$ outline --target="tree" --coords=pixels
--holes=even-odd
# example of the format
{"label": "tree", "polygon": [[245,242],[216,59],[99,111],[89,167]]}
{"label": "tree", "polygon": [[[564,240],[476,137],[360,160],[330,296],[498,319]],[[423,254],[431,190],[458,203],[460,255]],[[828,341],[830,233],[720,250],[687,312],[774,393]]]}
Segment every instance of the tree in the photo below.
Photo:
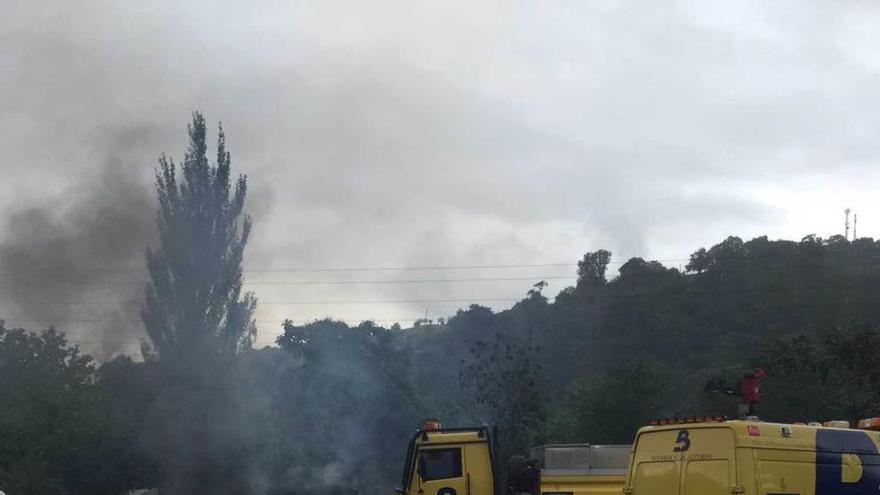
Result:
{"label": "tree", "polygon": [[136,362],[127,356],[121,355],[102,364],[96,371],[97,383],[106,396],[108,404],[120,427],[120,433],[127,449],[128,460],[122,465],[124,469],[120,473],[125,479],[129,489],[138,489],[157,486],[160,482],[156,460],[151,457],[144,447],[145,424],[148,411],[160,392],[159,367],[156,362]]}
{"label": "tree", "polygon": [[6,329],[0,319],[0,489],[10,493],[59,493],[77,495],[115,495],[127,488],[125,476],[131,467],[132,456],[120,426],[119,418],[113,414],[104,391],[95,381],[92,358],[79,352],[78,348],[69,345],[64,335],[51,328],[38,334],[19,329]]}
{"label": "tree", "polygon": [[611,253],[603,248],[597,251],[586,253],[582,259],[578,263],[578,286],[587,285],[603,285],[606,281],[606,272],[611,260]]}
{"label": "tree", "polygon": [[645,260],[639,257],[635,257],[630,259],[620,267],[619,271],[621,279],[644,277],[652,275],[661,275],[667,273],[668,269],[659,262],[655,261],[646,262]]}
{"label": "tree", "polygon": [[762,400],[757,410],[762,416],[775,421],[820,421],[832,419],[843,419],[853,421],[875,415],[880,403],[880,388],[876,385],[880,379],[880,334],[875,328],[851,329],[826,332],[818,338],[812,338],[804,335],[788,339],[774,339],[763,347],[753,363],[767,369],[768,375],[762,382]]}
{"label": "tree", "polygon": [[749,260],[749,251],[742,239],[736,236],[729,236],[725,240],[709,249],[707,262],[713,269],[715,275],[724,278],[732,274],[737,275],[743,274],[743,268]]}
{"label": "tree", "polygon": [[547,298],[543,296],[542,291],[549,285],[547,281],[541,280],[533,285],[532,289],[528,290],[527,293],[528,299],[534,301],[538,301],[542,303],[547,303]]}
{"label": "tree", "polygon": [[178,181],[177,167],[172,159],[161,156],[157,173],[159,248],[155,250],[148,249],[146,259],[151,281],[147,287],[142,316],[146,329],[160,357],[183,356],[198,351],[216,351],[222,354],[231,354],[250,347],[256,334],[254,314],[256,300],[252,293],[242,294],[242,258],[251,228],[251,220],[243,211],[247,190],[247,178],[241,174],[232,189],[230,176],[231,158],[225,147],[225,134],[220,126],[216,161],[212,166],[207,159],[206,128],[204,117],[196,111],[188,128],[189,147],[181,167],[182,181]]}
{"label": "tree", "polygon": [[706,249],[702,247],[690,255],[689,261],[685,268],[686,271],[690,272],[703,273],[711,267],[712,259]]}
{"label": "tree", "polygon": [[399,475],[401,450],[420,416],[415,413],[416,395],[410,383],[413,372],[406,355],[392,348],[392,340],[396,333],[368,321],[351,328],[343,322],[326,319],[299,326],[285,321],[283,334],[276,340],[282,352],[289,357],[289,367],[284,374],[274,377],[278,384],[271,407],[278,425],[272,432],[272,443],[283,445],[270,464],[270,478],[276,478],[281,493],[351,493],[378,494],[386,491],[391,479]]}
{"label": "tree", "polygon": [[489,422],[499,427],[500,458],[505,459],[510,455],[523,453],[540,438],[545,413],[538,385],[539,366],[535,358],[537,349],[528,344],[521,343],[501,333],[496,333],[489,342],[477,341],[470,349],[470,356],[460,361],[459,381],[463,391],[483,417],[472,418],[478,422]]}
{"label": "tree", "polygon": [[577,382],[574,387],[564,408],[556,414],[551,424],[550,441],[631,444],[635,432],[657,413],[658,401],[661,392],[659,380],[651,368],[642,362],[630,368],[620,368],[605,376]]}
{"label": "tree", "polygon": [[219,128],[216,162],[208,163],[205,118],[196,111],[188,128],[189,146],[179,170],[173,160],[162,155],[156,175],[159,245],[155,250],[147,249],[146,260],[150,278],[141,315],[154,349],[144,353],[145,360],[155,360],[159,370],[160,391],[150,406],[144,424],[145,450],[157,461],[162,493],[171,495],[194,493],[243,493],[251,491],[252,472],[260,463],[252,453],[256,441],[242,425],[251,420],[250,404],[238,397],[236,384],[241,382],[241,365],[233,357],[239,352],[250,348],[257,332],[253,314],[257,302],[252,293],[242,294],[242,258],[251,229],[251,220],[244,212],[248,181],[243,175],[233,182],[231,178],[231,157],[226,149],[224,129]]}
{"label": "tree", "polygon": [[493,317],[493,312],[491,308],[472,303],[467,310],[459,309],[453,317],[449,319],[449,324],[453,329],[472,334],[491,329]]}

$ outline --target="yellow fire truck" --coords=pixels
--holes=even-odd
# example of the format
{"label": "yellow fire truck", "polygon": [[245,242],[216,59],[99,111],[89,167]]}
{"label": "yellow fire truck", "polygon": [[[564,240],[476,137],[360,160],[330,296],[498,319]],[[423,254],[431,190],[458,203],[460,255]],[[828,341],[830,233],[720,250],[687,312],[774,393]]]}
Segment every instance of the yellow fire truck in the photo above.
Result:
{"label": "yellow fire truck", "polygon": [[[544,446],[533,449],[531,466],[541,469],[532,488],[500,486],[496,476],[492,430],[484,427],[459,429],[421,428],[410,443],[401,488],[396,491],[401,495],[482,495],[529,492],[544,495],[602,494],[649,495],[877,495],[880,491],[880,417],[860,420],[858,429],[851,429],[846,421],[786,424],[765,422],[757,419],[733,420],[715,416],[661,419],[639,430],[628,457],[629,463],[624,475],[619,471],[602,473],[596,462],[570,462],[571,458],[585,455],[583,446]],[[578,469],[556,469],[560,464],[553,456],[570,458],[561,464],[579,465]],[[620,452],[615,457],[608,465],[619,463]]]}
{"label": "yellow fire truck", "polygon": [[627,464],[629,460],[630,446],[606,446],[581,444],[569,445],[546,445],[531,449],[530,458],[517,466],[516,473],[508,473],[508,479],[500,479],[494,444],[494,432],[490,427],[440,428],[438,421],[424,421],[409,443],[401,485],[396,491],[398,495],[498,495],[525,493],[551,495],[622,495]]}
{"label": "yellow fire truck", "polygon": [[691,417],[659,421],[638,431],[624,491],[628,495],[875,495],[880,493],[880,435],[877,431],[880,422],[878,418],[862,420],[858,429],[849,429],[847,422],[831,422],[824,424],[781,424],[750,420],[727,421],[722,418]]}

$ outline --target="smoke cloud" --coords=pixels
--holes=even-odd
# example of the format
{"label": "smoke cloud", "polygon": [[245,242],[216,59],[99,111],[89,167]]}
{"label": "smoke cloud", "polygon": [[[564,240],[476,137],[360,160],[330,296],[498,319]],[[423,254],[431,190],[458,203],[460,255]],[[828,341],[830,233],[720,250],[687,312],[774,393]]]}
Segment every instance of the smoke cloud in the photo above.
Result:
{"label": "smoke cloud", "polygon": [[67,332],[70,340],[103,358],[120,351],[137,352],[139,339],[143,336],[138,311],[145,281],[144,249],[155,237],[155,202],[149,186],[138,172],[144,168],[134,166],[132,153],[150,132],[144,128],[118,133],[107,151],[107,160],[96,172],[83,174],[76,183],[44,195],[19,196],[5,216],[0,241],[0,302],[0,316],[11,326],[37,329],[53,326]]}
{"label": "smoke cloud", "polygon": [[[153,128],[151,146],[141,156],[149,165],[160,151],[178,151],[189,111],[201,108],[211,122],[223,119],[237,166],[257,184],[251,197],[274,195],[277,205],[255,228],[245,268],[460,265],[571,261],[590,250],[609,248],[616,257],[686,258],[692,246],[708,244],[731,233],[791,238],[839,233],[844,206],[860,212],[860,233],[876,236],[869,210],[878,176],[876,94],[878,31],[871,28],[880,15],[876,5],[748,1],[729,8],[688,0],[666,5],[599,0],[551,5],[509,2],[420,4],[336,2],[152,2],[150,7],[98,0],[48,5],[14,0],[0,20],[0,70],[13,77],[0,78],[1,203],[7,211],[18,211],[16,190],[34,196],[63,191],[106,159],[91,152],[93,139],[116,125]],[[533,282],[517,283],[252,287],[263,302],[451,299],[522,296]],[[405,324],[429,310],[431,317],[453,314],[459,303],[295,305],[261,305],[261,328],[277,332],[281,319],[323,317],[398,319]],[[320,274],[249,273],[246,281],[327,280]],[[540,277],[574,272],[541,270],[503,274]],[[404,273],[385,272],[387,278],[404,278]],[[489,302],[498,310],[511,302]]]}

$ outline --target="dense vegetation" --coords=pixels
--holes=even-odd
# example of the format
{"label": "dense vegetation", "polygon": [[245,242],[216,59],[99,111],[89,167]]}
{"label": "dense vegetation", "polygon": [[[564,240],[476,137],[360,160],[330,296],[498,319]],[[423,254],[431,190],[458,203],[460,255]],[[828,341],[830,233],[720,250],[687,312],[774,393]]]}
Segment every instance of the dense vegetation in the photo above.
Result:
{"label": "dense vegetation", "polygon": [[713,247],[695,251],[683,271],[636,257],[616,266],[609,251],[588,252],[578,264],[578,282],[549,299],[540,280],[516,305],[500,313],[474,304],[441,323],[386,330],[368,321],[354,327],[330,319],[299,326],[287,322],[275,348],[252,349],[254,296],[241,293],[241,258],[251,223],[243,213],[246,190],[244,177],[230,188],[230,162],[221,137],[216,164],[206,161],[204,120],[197,114],[190,129],[191,145],[182,166],[182,183],[171,161],[162,161],[158,180],[161,245],[147,256],[152,279],[145,296],[144,321],[153,344],[135,359],[123,356],[97,366],[53,328],[37,334],[0,325],[0,489],[17,494],[118,494],[134,488],[160,487],[163,494],[214,493],[387,493],[398,477],[405,443],[420,417],[438,416],[447,424],[490,423],[499,425],[504,453],[515,453],[541,441],[628,443],[635,429],[654,416],[736,412],[736,398],[716,391],[734,386],[744,371],[760,366],[768,371],[760,415],[780,421],[857,418],[880,413],[880,242],[809,236],[799,241],[727,238]]}
{"label": "dense vegetation", "polygon": [[[314,493],[346,487],[377,494],[395,483],[406,438],[421,416],[440,416],[448,425],[489,422],[501,425],[508,452],[542,441],[628,442],[635,428],[654,416],[707,413],[736,414],[736,398],[703,389],[709,379],[734,385],[743,371],[759,365],[767,370],[759,412],[765,417],[784,421],[863,417],[880,410],[880,335],[877,331],[880,245],[866,238],[853,242],[808,238],[800,242],[728,239],[710,249],[696,251],[685,273],[637,259],[622,264],[619,275],[604,281],[607,262],[585,272],[576,286],[561,291],[552,303],[537,289],[511,308],[498,314],[476,304],[460,311],[445,323],[392,331],[367,322],[353,328],[336,321],[319,321],[303,326],[288,324],[276,347],[238,353],[205,376],[198,374],[179,384],[184,370],[167,369],[157,360],[141,363],[122,357],[97,367],[53,330],[37,335],[4,327],[0,333],[0,476],[14,493],[120,493],[120,487],[156,486],[177,467],[166,464],[174,458],[191,482],[214,486],[218,493]],[[163,455],[169,445],[182,450],[176,457]],[[194,415],[181,425],[182,410]]]}
{"label": "dense vegetation", "polygon": [[708,249],[696,250],[683,271],[638,258],[625,261],[613,278],[608,272],[612,254],[602,250],[586,254],[579,264],[578,283],[561,291],[551,303],[536,289],[512,308],[497,314],[475,305],[451,318],[446,326],[409,330],[400,335],[411,356],[417,351],[431,376],[420,370],[413,371],[422,388],[433,391],[432,407],[462,421],[467,415],[455,400],[454,372],[438,365],[451,356],[470,356],[472,346],[492,341],[496,333],[530,351],[528,357],[539,367],[537,386],[547,418],[533,433],[531,441],[628,442],[635,428],[653,416],[710,413],[736,414],[737,398],[704,389],[709,380],[734,386],[745,371],[759,365],[771,373],[763,384],[765,399],[758,409],[764,417],[785,421],[837,418],[852,419],[876,413],[880,404],[876,388],[880,304],[880,244],[867,237],[850,242],[839,236],[825,240],[810,235],[799,241],[770,241],[764,236],[745,242],[733,236]]}

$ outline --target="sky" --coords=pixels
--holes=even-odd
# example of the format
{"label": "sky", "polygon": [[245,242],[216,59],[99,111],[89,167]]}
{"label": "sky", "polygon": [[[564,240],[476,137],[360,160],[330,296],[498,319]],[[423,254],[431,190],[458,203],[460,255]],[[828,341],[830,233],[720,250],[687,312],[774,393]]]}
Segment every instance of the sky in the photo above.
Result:
{"label": "sky", "polygon": [[880,122],[880,7],[869,1],[505,1],[461,2],[255,1],[35,2],[0,0],[0,256],[0,316],[11,326],[38,328],[55,323],[86,349],[104,355],[137,349],[145,245],[155,243],[153,176],[159,154],[182,158],[190,112],[201,109],[212,126],[222,120],[235,170],[248,175],[254,231],[246,256],[246,282],[260,300],[258,344],[272,343],[284,318],[305,321],[326,316],[408,326],[415,318],[448,316],[471,301],[503,310],[543,278],[551,295],[574,282],[575,261],[587,251],[610,249],[617,264],[634,255],[679,267],[691,252],[731,235],[793,239],[843,233],[844,207],[859,213],[858,235],[877,236],[880,229],[875,191],[880,175],[876,137]]}

